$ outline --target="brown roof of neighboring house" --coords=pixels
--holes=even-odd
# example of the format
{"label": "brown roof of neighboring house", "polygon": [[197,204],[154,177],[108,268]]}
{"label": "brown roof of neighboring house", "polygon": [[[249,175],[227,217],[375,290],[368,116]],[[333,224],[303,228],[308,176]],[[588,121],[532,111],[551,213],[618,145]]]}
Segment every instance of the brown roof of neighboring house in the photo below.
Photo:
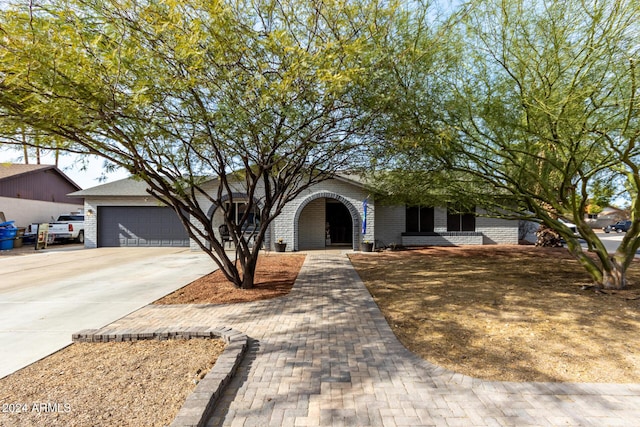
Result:
{"label": "brown roof of neighboring house", "polygon": [[14,178],[19,176],[47,170],[53,170],[73,186],[80,190],[82,188],[72,180],[58,168],[54,165],[32,164],[22,164],[0,163],[0,181],[10,178]]}
{"label": "brown roof of neighboring house", "polygon": [[55,168],[55,166],[51,165],[44,165],[20,164],[0,163],[0,179],[3,179],[27,173],[30,173],[34,171]]}

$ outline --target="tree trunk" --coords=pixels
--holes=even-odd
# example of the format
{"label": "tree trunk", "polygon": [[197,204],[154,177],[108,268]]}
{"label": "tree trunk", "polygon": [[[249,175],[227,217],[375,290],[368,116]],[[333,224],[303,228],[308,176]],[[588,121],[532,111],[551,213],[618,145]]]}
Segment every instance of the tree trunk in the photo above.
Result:
{"label": "tree trunk", "polygon": [[243,289],[252,289],[254,286],[254,281],[255,269],[254,267],[254,271],[249,271],[247,268],[243,273],[243,279],[241,287]]}
{"label": "tree trunk", "polygon": [[23,147],[24,163],[29,165],[28,148],[26,136],[26,133],[24,129],[25,128],[21,128],[22,143]]}
{"label": "tree trunk", "polygon": [[242,283],[240,287],[243,289],[250,289],[254,288],[255,272],[257,264],[257,255],[250,254],[246,258],[243,266],[243,276]]}
{"label": "tree trunk", "polygon": [[605,268],[603,269],[602,286],[605,289],[609,289],[616,290],[625,289],[627,284],[626,274],[626,270],[614,257],[610,257],[610,269]]}

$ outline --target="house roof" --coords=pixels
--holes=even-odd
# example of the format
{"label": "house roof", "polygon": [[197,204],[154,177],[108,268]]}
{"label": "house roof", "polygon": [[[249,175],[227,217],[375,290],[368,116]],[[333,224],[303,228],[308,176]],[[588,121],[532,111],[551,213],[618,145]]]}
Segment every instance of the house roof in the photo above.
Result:
{"label": "house roof", "polygon": [[145,196],[149,195],[147,191],[148,187],[147,183],[130,177],[123,179],[89,188],[69,194],[72,197],[98,197],[121,196],[126,197]]}
{"label": "house roof", "polygon": [[335,174],[334,178],[351,184],[360,187],[365,187],[367,181],[359,174],[355,173],[343,172]]}
{"label": "house roof", "polygon": [[622,213],[624,213],[624,210],[613,206],[606,206],[608,207],[604,207],[601,213],[601,214],[606,215]]}
{"label": "house roof", "polygon": [[[131,177],[96,186],[69,194],[72,197],[129,197],[148,196],[148,185],[143,181]],[[354,174],[348,174],[340,173],[333,178],[360,187],[364,187],[364,184],[358,175]],[[210,181],[216,181],[213,177]]]}
{"label": "house roof", "polygon": [[30,164],[22,164],[0,163],[0,181],[7,179],[12,179],[23,175],[27,175],[48,170],[52,170],[79,190],[82,188],[72,180],[58,168],[54,165]]}

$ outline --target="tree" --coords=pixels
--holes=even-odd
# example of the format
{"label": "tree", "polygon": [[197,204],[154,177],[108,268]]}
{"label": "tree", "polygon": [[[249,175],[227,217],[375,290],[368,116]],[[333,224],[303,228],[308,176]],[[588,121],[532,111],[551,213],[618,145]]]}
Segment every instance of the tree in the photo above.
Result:
{"label": "tree", "polygon": [[616,191],[612,183],[601,180],[596,180],[590,184],[588,191],[589,195],[588,202],[586,209],[586,213],[592,215],[596,215],[602,212],[604,208],[610,205]]}
{"label": "tree", "polygon": [[23,160],[25,164],[29,164],[29,158],[33,155],[36,159],[36,163],[40,165],[43,151],[47,152],[49,148],[54,152],[55,158],[55,166],[58,166],[60,150],[66,145],[64,141],[59,138],[52,138],[37,131],[20,125],[18,128],[0,128],[0,141],[4,141],[4,145],[0,144],[0,148],[5,148],[9,150],[18,150],[22,151]]}
{"label": "tree", "polygon": [[[374,2],[341,0],[322,2],[297,0],[207,1],[174,2],[169,0],[124,2],[112,0],[53,0],[5,7],[0,18],[2,51],[0,55],[0,126],[21,125],[68,142],[67,150],[101,156],[111,163],[124,168],[147,184],[151,195],[174,209],[193,240],[216,262],[227,278],[240,288],[252,287],[259,248],[263,245],[268,227],[286,203],[311,185],[332,177],[336,171],[358,161],[371,119],[359,111],[357,98],[370,79],[373,40],[384,35],[393,9],[382,9]],[[209,215],[210,204],[220,213],[235,245],[238,264],[225,252],[222,240]],[[240,215],[234,209],[235,201],[245,204]]]}
{"label": "tree", "polygon": [[[408,120],[398,116],[403,135],[389,134],[394,160],[410,171],[422,170],[424,165],[449,178],[448,192],[489,209],[490,215],[516,218],[535,219],[558,233],[567,243],[568,249],[588,271],[597,285],[607,288],[625,288],[626,271],[640,245],[640,202],[636,196],[640,183],[638,100],[637,36],[639,29],[640,5],[635,1],[550,2],[517,0],[497,1],[474,1],[466,3],[450,18],[447,47],[454,66],[440,73],[439,86],[449,88],[439,92],[440,115],[429,127],[410,125],[413,115]],[[591,188],[603,180],[628,190],[632,197],[631,217],[633,223],[614,255],[609,253],[584,218]],[[578,239],[560,219],[573,221],[596,259],[583,250]],[[403,143],[408,128],[416,135],[417,145],[408,155]],[[411,72],[432,76],[433,69],[423,70],[419,63]],[[423,91],[415,96],[428,97],[430,93]]]}

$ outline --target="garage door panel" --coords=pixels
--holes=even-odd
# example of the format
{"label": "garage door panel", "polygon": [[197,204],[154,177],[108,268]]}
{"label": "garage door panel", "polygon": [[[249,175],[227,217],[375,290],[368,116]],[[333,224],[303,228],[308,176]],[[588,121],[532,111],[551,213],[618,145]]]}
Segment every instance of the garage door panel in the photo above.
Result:
{"label": "garage door panel", "polygon": [[142,247],[185,247],[190,245],[188,235],[178,217],[172,209],[164,207],[101,206],[99,206],[98,211],[98,246],[105,247],[113,246]]}

